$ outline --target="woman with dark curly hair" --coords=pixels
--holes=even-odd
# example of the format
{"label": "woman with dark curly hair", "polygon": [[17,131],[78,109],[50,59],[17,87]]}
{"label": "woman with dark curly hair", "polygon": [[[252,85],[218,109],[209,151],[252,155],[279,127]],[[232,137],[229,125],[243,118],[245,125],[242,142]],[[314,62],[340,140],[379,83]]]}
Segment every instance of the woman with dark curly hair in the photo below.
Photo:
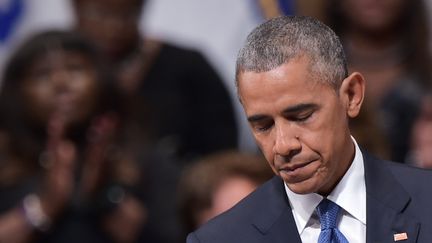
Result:
{"label": "woman with dark curly hair", "polygon": [[[109,74],[95,49],[76,33],[54,31],[50,31],[36,35],[23,44],[11,58],[6,68],[0,95],[1,114],[0,151],[2,159],[0,168],[0,242],[137,242],[143,235],[150,220],[149,215],[155,214],[152,208],[155,198],[148,199],[145,191],[152,174],[158,175],[149,168],[156,165],[161,168],[163,162],[149,160],[143,134],[123,118],[124,114],[119,108],[122,100],[116,93]],[[168,177],[170,170],[163,170]]]}

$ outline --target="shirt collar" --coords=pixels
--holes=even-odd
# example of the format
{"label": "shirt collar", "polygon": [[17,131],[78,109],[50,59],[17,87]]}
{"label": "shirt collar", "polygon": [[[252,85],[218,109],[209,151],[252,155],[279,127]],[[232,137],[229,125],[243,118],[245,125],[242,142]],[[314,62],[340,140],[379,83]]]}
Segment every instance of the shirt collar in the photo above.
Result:
{"label": "shirt collar", "polygon": [[[355,148],[355,154],[353,162],[341,180],[335,188],[329,195],[327,198],[337,204],[353,217],[360,221],[361,223],[366,224],[366,191],[364,175],[364,170],[363,157],[357,143],[354,138],[352,138]],[[322,196],[316,193],[306,194],[297,194],[291,191],[285,183],[285,189],[290,203],[299,234],[303,231],[317,206],[323,198]]]}

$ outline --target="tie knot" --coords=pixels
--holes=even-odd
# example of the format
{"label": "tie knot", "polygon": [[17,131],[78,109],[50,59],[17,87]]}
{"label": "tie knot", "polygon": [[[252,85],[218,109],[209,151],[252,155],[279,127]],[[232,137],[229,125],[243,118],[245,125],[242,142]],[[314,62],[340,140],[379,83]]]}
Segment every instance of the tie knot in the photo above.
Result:
{"label": "tie knot", "polygon": [[337,219],[339,214],[340,208],[337,204],[327,199],[323,199],[317,207],[316,209],[321,225],[321,230],[328,229],[336,228]]}

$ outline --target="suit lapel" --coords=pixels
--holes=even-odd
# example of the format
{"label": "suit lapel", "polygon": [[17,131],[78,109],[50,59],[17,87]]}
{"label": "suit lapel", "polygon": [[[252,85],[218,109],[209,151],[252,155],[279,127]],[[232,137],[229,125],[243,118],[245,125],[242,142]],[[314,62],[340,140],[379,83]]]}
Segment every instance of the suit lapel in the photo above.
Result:
{"label": "suit lapel", "polygon": [[[365,168],[365,177],[367,196],[367,234],[366,238],[368,243],[389,243],[393,242],[402,243],[415,243],[420,229],[420,223],[413,217],[405,212],[405,208],[409,207],[410,199],[409,195],[394,177],[389,168],[381,161],[375,159],[363,152]],[[301,243],[301,242],[282,181],[279,177],[274,177],[268,190],[263,194],[260,208],[266,209],[256,213],[253,222],[254,227],[259,231],[263,238],[262,242],[283,243]],[[406,233],[408,240],[395,241],[394,235]]]}
{"label": "suit lapel", "polygon": [[[410,201],[410,196],[402,187],[394,177],[388,167],[381,161],[375,159],[363,152],[365,167],[365,175],[367,198],[367,243],[385,243],[389,242],[412,243],[416,242],[417,236],[421,224],[411,216],[404,212],[409,205]],[[394,235],[406,233],[408,240],[395,241]]]}
{"label": "suit lapel", "polygon": [[282,180],[277,176],[272,179],[271,185],[262,197],[264,200],[260,203],[264,204],[260,208],[266,209],[256,213],[253,222],[254,227],[262,234],[262,242],[283,243],[301,243],[301,241],[291,210],[286,194]]}

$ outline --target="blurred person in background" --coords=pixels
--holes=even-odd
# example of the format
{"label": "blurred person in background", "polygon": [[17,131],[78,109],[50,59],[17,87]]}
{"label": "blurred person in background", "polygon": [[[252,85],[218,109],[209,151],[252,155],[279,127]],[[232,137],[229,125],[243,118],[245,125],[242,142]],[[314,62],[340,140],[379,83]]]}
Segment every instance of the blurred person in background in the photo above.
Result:
{"label": "blurred person in background", "polygon": [[414,123],[410,141],[410,152],[407,157],[406,162],[422,168],[428,168],[432,169],[432,93],[427,94],[422,101],[421,109],[420,110],[420,114],[417,118]]}
{"label": "blurred person in background", "polygon": [[[157,158],[147,151],[145,135],[137,128],[121,119],[124,115],[109,72],[103,67],[100,57],[93,47],[77,34],[67,32],[49,31],[37,35],[29,39],[13,54],[6,67],[0,99],[1,122],[0,145],[1,160],[0,179],[0,242],[123,242],[171,242],[176,235],[170,228],[175,219],[169,220],[167,215],[174,210],[166,196],[170,180],[175,180],[174,169],[160,159],[156,161],[149,158]],[[156,218],[165,225],[159,227]]]}
{"label": "blurred person in background", "polygon": [[230,150],[216,153],[204,157],[187,167],[180,178],[178,196],[179,209],[180,215],[185,231],[185,238],[187,233],[195,230],[207,221],[229,209],[263,183],[272,177],[273,173],[267,165],[265,158],[261,155]]}
{"label": "blurred person in background", "polygon": [[[409,149],[409,139],[414,120],[418,113],[423,89],[427,88],[431,78],[430,70],[429,39],[429,31],[426,11],[422,0],[415,0],[411,1],[397,0],[374,1],[368,0],[331,0],[328,6],[327,18],[330,25],[341,38],[346,52],[350,70],[359,70],[368,82],[366,93],[365,110],[375,116],[361,117],[360,120],[369,120],[353,127],[353,135],[366,133],[365,141],[358,141],[362,144],[376,144],[367,148],[383,157],[386,157],[399,162],[403,162]],[[377,128],[373,134],[369,131],[371,124]],[[381,145],[375,142],[383,139]],[[389,152],[384,152],[387,147]]]}
{"label": "blurred person in background", "polygon": [[159,41],[140,36],[138,25],[141,12],[147,0],[73,0],[77,19],[76,30],[93,41],[101,50],[109,61],[118,79],[121,92],[129,97],[128,108],[138,122],[149,124],[151,134],[166,151],[185,161],[198,156],[225,149],[237,148],[237,130],[230,96],[221,80],[213,69],[200,53],[191,50],[187,50]]}

